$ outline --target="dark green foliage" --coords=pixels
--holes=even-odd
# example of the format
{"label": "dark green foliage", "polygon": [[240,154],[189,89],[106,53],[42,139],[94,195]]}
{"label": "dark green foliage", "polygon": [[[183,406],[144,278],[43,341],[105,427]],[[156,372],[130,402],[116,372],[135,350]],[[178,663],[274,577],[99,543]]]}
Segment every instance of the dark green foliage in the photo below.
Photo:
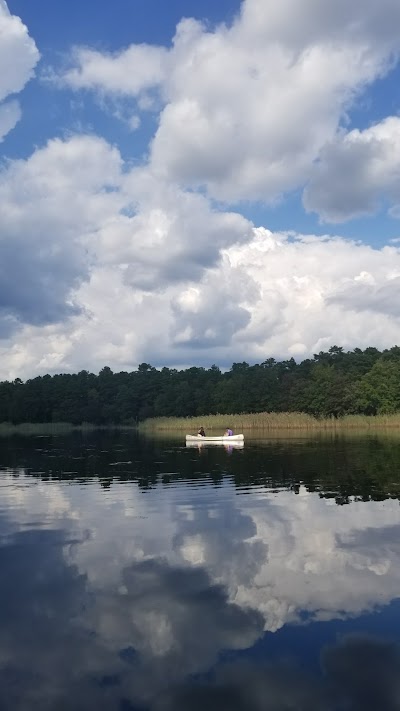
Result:
{"label": "dark green foliage", "polygon": [[19,379],[0,383],[0,422],[68,422],[75,424],[89,422],[99,425],[132,423],[152,417],[169,416],[173,417],[192,416],[221,413],[272,412],[304,412],[319,417],[340,416],[356,413],[371,415],[388,414],[400,411],[400,348],[396,346],[380,353],[375,347],[344,352],[342,348],[334,346],[327,352],[321,352],[298,364],[292,359],[279,362],[267,357],[261,364],[234,363],[229,371],[223,373],[215,364],[211,368],[193,367],[180,371],[164,367],[160,371],[147,363],[141,363],[136,371],[113,373],[109,367],[104,367],[97,376],[84,370],[76,374],[45,375],[23,382]]}

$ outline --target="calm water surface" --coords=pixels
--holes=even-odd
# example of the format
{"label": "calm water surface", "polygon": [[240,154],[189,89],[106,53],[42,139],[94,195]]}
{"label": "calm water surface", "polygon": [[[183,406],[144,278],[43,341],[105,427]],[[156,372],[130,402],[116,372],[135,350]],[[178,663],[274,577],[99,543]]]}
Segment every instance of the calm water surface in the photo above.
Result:
{"label": "calm water surface", "polygon": [[61,437],[0,437],[0,710],[36,710],[201,711],[314,711],[394,711],[400,709],[400,440],[377,437],[343,439],[246,441],[244,448],[228,450],[223,446],[186,448],[182,440],[140,440],[130,433],[98,434]]}

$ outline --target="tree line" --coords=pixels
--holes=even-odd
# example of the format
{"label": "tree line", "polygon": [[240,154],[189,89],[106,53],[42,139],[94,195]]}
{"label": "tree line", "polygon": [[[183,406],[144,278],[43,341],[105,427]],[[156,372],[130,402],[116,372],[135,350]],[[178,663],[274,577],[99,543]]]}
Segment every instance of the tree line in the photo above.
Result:
{"label": "tree line", "polygon": [[172,417],[259,412],[303,412],[319,417],[340,417],[346,414],[363,414],[367,415],[388,414],[400,411],[400,347],[395,346],[382,352],[373,347],[345,352],[341,347],[333,346],[326,352],[321,352],[298,363],[293,359],[278,361],[272,358],[251,366],[248,362],[233,363],[229,370],[223,372],[216,364],[208,368],[196,367],[180,370],[165,367],[158,369],[144,362],[135,371],[114,373],[107,365],[97,375],[84,370],[76,374],[43,375],[23,382],[19,379],[0,382],[0,422],[20,423],[25,422],[69,422],[75,424],[89,422],[98,425],[133,423],[152,417]]}

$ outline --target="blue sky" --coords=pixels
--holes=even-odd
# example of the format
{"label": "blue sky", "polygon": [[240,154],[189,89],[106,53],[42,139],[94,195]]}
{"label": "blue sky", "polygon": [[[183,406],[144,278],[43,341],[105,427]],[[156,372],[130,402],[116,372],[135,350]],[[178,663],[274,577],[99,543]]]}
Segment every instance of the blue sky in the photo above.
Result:
{"label": "blue sky", "polygon": [[[85,45],[108,51],[117,51],[133,43],[145,43],[170,45],[177,23],[185,16],[197,18],[213,25],[229,20],[240,9],[240,2],[221,0],[217,3],[208,0],[201,2],[194,0],[145,0],[117,0],[113,3],[96,0],[74,0],[57,2],[46,0],[40,1],[40,7],[30,0],[11,0],[8,4],[10,11],[23,19],[41,52],[43,68],[66,56],[73,45]],[[150,133],[144,126],[142,140],[133,146],[129,132],[123,129],[118,121],[110,121],[97,108],[95,102],[86,100],[84,105],[74,112],[70,107],[70,92],[54,94],[39,82],[34,82],[26,87],[22,100],[30,121],[22,122],[6,138],[3,149],[7,156],[29,155],[34,145],[40,145],[51,136],[67,130],[78,120],[91,124],[111,141],[117,140],[120,147],[128,157],[145,151]]]}
{"label": "blue sky", "polygon": [[332,5],[324,0],[285,0],[277,6],[272,0],[218,1],[173,0],[60,1],[0,0],[0,59],[6,68],[0,83],[0,127],[2,162],[0,197],[6,208],[1,218],[0,339],[4,378],[85,367],[95,370],[106,363],[115,368],[134,368],[141,360],[180,367],[290,356],[300,358],[336,343],[345,347],[393,345],[400,337],[397,306],[400,279],[399,232],[400,198],[399,40],[396,29],[400,14],[396,0],[357,0],[350,6]]}
{"label": "blue sky", "polygon": [[[240,10],[240,1],[221,0],[217,3],[207,0],[173,0],[166,2],[159,0],[117,0],[112,4],[97,0],[58,2],[43,0],[39,7],[29,0],[9,0],[8,5],[11,12],[21,17],[28,27],[42,55],[41,66],[52,65],[67,55],[72,46],[78,44],[112,52],[118,51],[134,43],[145,43],[169,46],[177,25],[183,17],[193,17],[205,22],[211,27],[223,23],[229,23]],[[69,91],[57,92],[40,82],[33,82],[26,87],[22,101],[27,117],[6,138],[2,149],[7,157],[27,157],[35,146],[41,146],[51,137],[73,130],[77,122],[100,133],[112,142],[117,141],[121,151],[128,160],[144,154],[154,130],[154,123],[143,126],[135,136],[117,120],[104,114],[89,96],[81,105],[71,109]],[[285,195],[285,200],[272,208],[259,201],[241,204],[241,212],[248,217],[275,230],[293,230],[323,235],[327,232],[326,225],[321,225],[317,215],[305,213],[301,203],[301,191]],[[364,92],[348,113],[349,127],[365,128],[391,114],[396,114],[399,109],[400,67],[396,66],[383,77],[378,79]],[[352,220],[341,227],[340,235],[378,245],[400,235],[398,220],[392,218],[382,210],[377,216]]]}

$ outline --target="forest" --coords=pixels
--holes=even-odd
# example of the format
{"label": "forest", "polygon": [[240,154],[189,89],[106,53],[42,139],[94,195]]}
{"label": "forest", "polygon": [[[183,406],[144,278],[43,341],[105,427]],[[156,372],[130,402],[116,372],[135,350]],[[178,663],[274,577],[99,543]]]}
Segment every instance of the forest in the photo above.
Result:
{"label": "forest", "polygon": [[271,412],[304,412],[317,417],[340,417],[347,414],[379,415],[400,412],[400,346],[380,351],[373,347],[348,351],[335,345],[326,352],[321,352],[298,363],[293,359],[278,361],[273,358],[251,365],[246,362],[233,363],[229,370],[223,371],[215,364],[208,368],[196,367],[180,370],[165,367],[158,369],[145,362],[132,372],[113,372],[107,365],[96,375],[84,370],[76,374],[60,374],[39,376],[24,382],[18,378],[11,382],[0,382],[0,422],[19,423],[67,422],[77,425],[86,422],[98,425],[117,424],[134,424],[152,417],[191,417],[196,415]]}

